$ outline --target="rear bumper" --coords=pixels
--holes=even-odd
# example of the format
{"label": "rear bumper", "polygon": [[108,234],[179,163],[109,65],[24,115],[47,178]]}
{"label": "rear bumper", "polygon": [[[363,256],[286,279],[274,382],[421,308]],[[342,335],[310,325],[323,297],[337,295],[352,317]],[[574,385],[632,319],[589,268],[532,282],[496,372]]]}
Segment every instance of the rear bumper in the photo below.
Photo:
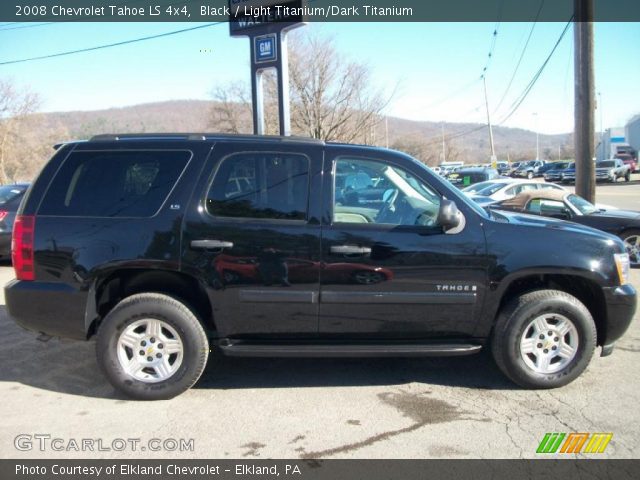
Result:
{"label": "rear bumper", "polygon": [[85,322],[85,314],[87,293],[79,291],[65,284],[28,281],[13,280],[5,286],[5,299],[9,316],[19,325],[28,330],[54,336],[83,340],[87,338],[87,326]]}
{"label": "rear bumper", "polygon": [[603,288],[605,298],[607,314],[607,320],[603,337],[601,341],[603,346],[603,356],[610,354],[613,349],[613,344],[626,332],[632,321],[636,310],[637,302],[637,294],[635,288],[628,284],[623,286]]}

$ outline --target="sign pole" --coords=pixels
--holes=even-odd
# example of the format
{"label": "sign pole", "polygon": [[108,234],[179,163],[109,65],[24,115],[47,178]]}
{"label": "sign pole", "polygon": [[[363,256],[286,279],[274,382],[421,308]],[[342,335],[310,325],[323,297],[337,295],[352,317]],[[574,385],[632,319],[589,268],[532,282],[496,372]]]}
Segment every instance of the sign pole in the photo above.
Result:
{"label": "sign pole", "polygon": [[[251,69],[252,91],[252,105],[253,127],[253,133],[256,135],[265,135],[264,106],[263,70],[256,68],[256,65],[252,61]],[[255,43],[252,38],[251,45],[251,57],[255,59]]]}
{"label": "sign pole", "polygon": [[308,0],[229,0],[229,15],[230,36],[235,37],[250,37],[253,132],[257,135],[265,134],[264,84],[263,77],[265,70],[276,69],[278,100],[279,132],[283,136],[291,136],[290,115],[289,76],[287,45],[287,31],[305,24],[304,8]]}
{"label": "sign pole", "polygon": [[291,136],[290,117],[290,94],[289,73],[286,31],[280,30],[277,35],[280,52],[278,62],[279,64],[277,69],[278,73],[278,88],[279,110],[279,120],[280,136]]}

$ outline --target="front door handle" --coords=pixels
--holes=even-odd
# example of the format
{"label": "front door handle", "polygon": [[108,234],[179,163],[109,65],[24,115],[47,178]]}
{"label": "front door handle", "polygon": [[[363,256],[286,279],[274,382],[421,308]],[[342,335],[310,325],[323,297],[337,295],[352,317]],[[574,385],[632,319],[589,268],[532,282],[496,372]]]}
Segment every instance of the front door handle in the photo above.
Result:
{"label": "front door handle", "polygon": [[370,247],[364,247],[352,245],[335,245],[330,248],[331,253],[341,254],[348,255],[363,255],[370,254],[372,250]]}
{"label": "front door handle", "polygon": [[195,240],[191,241],[191,247],[195,249],[214,249],[233,248],[234,245],[233,242],[217,240],[209,239],[203,239],[201,240]]}

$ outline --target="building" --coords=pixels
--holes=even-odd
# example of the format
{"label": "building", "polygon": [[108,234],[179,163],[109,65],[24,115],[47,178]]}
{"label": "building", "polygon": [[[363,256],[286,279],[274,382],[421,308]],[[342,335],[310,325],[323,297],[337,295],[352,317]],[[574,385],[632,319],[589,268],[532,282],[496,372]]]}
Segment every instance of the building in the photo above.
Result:
{"label": "building", "polygon": [[629,145],[635,149],[636,151],[640,151],[640,114],[637,114],[628,122],[625,128],[625,132],[627,141]]}

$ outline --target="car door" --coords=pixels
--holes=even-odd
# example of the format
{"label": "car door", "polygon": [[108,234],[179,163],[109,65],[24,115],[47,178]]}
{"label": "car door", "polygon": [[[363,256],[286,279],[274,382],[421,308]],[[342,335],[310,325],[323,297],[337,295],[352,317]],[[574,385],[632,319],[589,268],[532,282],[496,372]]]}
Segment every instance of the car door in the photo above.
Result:
{"label": "car door", "polygon": [[[321,295],[319,329],[321,335],[366,338],[405,338],[458,337],[472,334],[485,292],[487,259],[485,240],[478,216],[464,202],[458,202],[466,223],[458,232],[444,233],[437,221],[438,208],[443,197],[444,184],[408,158],[375,150],[363,155],[347,148],[332,147],[326,151],[324,172]],[[371,196],[373,191],[381,192],[378,197]]]}
{"label": "car door", "polygon": [[[195,198],[186,220],[183,237],[183,269],[201,278],[205,284],[212,308],[218,337],[244,337],[267,338],[271,336],[316,336],[318,328],[318,306],[320,267],[320,224],[318,218],[321,185],[322,151],[317,145],[267,141],[263,142],[227,142],[216,145],[207,161],[200,184],[195,189]],[[300,265],[304,265],[304,272],[300,273]]]}

